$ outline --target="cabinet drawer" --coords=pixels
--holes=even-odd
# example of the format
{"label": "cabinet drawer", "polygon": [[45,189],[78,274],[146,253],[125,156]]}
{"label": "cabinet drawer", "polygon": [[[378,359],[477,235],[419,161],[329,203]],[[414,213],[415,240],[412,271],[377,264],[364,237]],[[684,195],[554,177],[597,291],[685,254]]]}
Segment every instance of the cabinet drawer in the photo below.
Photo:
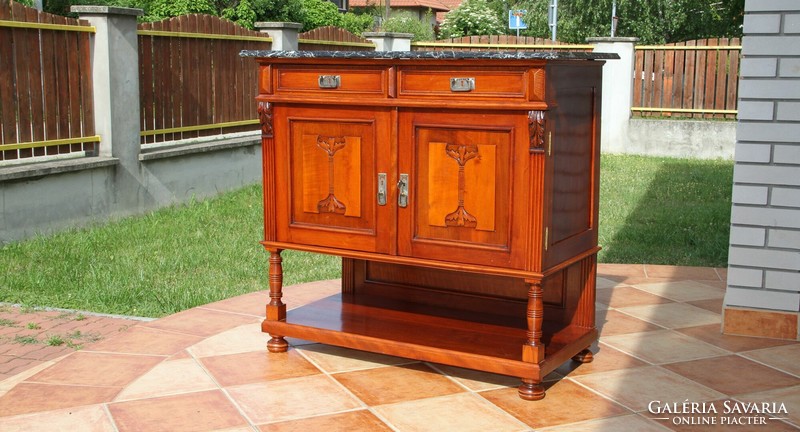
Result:
{"label": "cabinet drawer", "polygon": [[350,94],[361,96],[374,96],[379,97],[386,96],[388,84],[388,68],[358,68],[299,66],[281,66],[275,70],[275,93],[290,92],[314,93],[314,96],[328,96],[339,97]]}
{"label": "cabinet drawer", "polygon": [[438,68],[401,68],[398,73],[398,97],[423,97],[427,96],[436,97],[480,98],[525,99],[529,86],[530,74],[527,69],[466,69]]}

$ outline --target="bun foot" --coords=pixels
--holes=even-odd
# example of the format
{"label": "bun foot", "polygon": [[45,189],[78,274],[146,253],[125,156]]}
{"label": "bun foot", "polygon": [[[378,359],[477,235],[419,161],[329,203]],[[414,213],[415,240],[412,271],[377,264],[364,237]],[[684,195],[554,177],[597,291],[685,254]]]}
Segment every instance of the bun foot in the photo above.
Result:
{"label": "bun foot", "polygon": [[280,353],[288,351],[288,344],[283,337],[278,337],[274,336],[267,342],[267,348],[269,352],[274,353]]}
{"label": "bun foot", "polygon": [[579,353],[572,357],[572,360],[577,362],[584,363],[589,363],[593,361],[593,354],[588,348],[583,350]]}
{"label": "bun foot", "polygon": [[541,383],[526,379],[522,379],[522,384],[518,387],[518,391],[519,397],[525,400],[532,401],[542,400],[545,396],[545,390]]}

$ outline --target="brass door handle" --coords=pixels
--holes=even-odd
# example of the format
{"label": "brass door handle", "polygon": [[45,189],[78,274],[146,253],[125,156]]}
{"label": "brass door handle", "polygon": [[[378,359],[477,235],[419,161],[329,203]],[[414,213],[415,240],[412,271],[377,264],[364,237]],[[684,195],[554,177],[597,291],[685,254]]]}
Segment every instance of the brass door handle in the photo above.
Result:
{"label": "brass door handle", "polygon": [[382,206],[386,205],[387,201],[387,177],[386,173],[378,173],[378,186],[377,201],[378,205]]}
{"label": "brass door handle", "polygon": [[408,174],[400,174],[400,179],[397,185],[399,193],[398,196],[398,206],[402,208],[407,207],[408,203],[409,194],[408,189]]}

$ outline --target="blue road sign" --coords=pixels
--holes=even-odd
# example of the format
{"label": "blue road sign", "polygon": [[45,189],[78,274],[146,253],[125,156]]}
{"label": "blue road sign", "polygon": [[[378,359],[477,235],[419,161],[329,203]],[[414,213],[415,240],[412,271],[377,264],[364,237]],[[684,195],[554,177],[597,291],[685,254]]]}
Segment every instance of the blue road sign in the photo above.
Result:
{"label": "blue road sign", "polygon": [[509,29],[527,29],[527,25],[525,23],[522,18],[528,12],[525,10],[509,10],[509,18],[508,25]]}

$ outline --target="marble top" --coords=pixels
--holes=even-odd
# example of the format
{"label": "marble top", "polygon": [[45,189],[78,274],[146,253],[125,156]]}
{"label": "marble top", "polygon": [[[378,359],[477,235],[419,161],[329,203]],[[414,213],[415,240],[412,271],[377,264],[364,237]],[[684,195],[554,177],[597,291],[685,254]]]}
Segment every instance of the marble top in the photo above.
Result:
{"label": "marble top", "polygon": [[517,59],[523,60],[534,59],[557,60],[605,60],[620,59],[617,53],[575,52],[568,51],[562,52],[538,51],[477,51],[282,51],[260,50],[242,50],[239,55],[243,57],[268,58],[330,58],[353,59],[498,59],[502,60]]}

